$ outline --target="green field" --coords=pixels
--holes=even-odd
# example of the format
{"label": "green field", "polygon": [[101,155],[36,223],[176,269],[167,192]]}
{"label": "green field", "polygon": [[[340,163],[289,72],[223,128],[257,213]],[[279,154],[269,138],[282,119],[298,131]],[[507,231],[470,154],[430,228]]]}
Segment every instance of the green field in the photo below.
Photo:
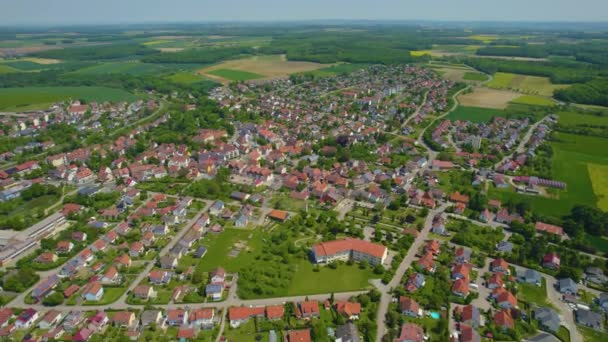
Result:
{"label": "green field", "polygon": [[549,78],[546,77],[530,76],[511,73],[506,73],[498,72],[493,75],[493,79],[485,85],[491,88],[502,89],[508,89],[532,95],[552,96],[555,89],[563,88],[568,86],[562,85],[555,85],[550,82]]}
{"label": "green field", "polygon": [[166,77],[166,78],[172,82],[180,84],[192,84],[204,81],[206,81],[207,80],[203,77],[191,72],[179,72]]}
{"label": "green field", "polygon": [[603,165],[588,163],[587,166],[590,178],[591,178],[593,191],[597,198],[597,207],[605,211],[608,211],[608,165]]}
{"label": "green field", "polygon": [[[40,64],[35,62],[22,60],[23,61],[12,61],[3,63],[3,65],[9,66],[12,68],[17,69],[23,71],[35,71],[44,69],[48,67],[47,65]],[[1,65],[0,65],[1,68],[3,66]]]}
{"label": "green field", "polygon": [[0,89],[0,110],[21,110],[26,107],[30,109],[37,107],[43,109],[55,102],[72,99],[76,100],[81,99],[88,101],[108,101],[112,102],[125,101],[134,101],[139,98],[133,94],[121,89],[104,87],[24,87],[20,88],[6,88]]}
{"label": "green field", "polygon": [[512,103],[528,105],[537,106],[554,106],[556,103],[549,98],[536,95],[523,95],[519,97],[512,101]]}
{"label": "green field", "polygon": [[590,125],[595,126],[608,126],[608,115],[595,115],[569,111],[570,112],[559,112],[559,124],[563,126],[578,126],[582,124]]}
{"label": "green field", "polygon": [[535,304],[539,306],[552,306],[547,299],[547,295],[546,282],[543,277],[541,286],[537,286],[532,284],[522,283],[518,283],[517,288],[518,286],[518,297],[522,300],[531,304]]}
{"label": "green field", "polygon": [[249,72],[237,70],[229,69],[218,69],[207,72],[209,74],[215,75],[232,81],[245,81],[255,79],[263,78],[264,76],[257,74]]}
{"label": "green field", "polygon": [[512,189],[502,190],[491,188],[490,193],[490,198],[499,198],[505,201],[512,199],[518,201],[527,201],[535,211],[542,215],[558,217],[567,214],[575,204],[584,204],[597,207],[598,199],[595,193],[588,168],[588,164],[601,165],[608,165],[608,139],[596,137],[559,133],[556,141],[551,143],[554,153],[552,164],[553,179],[567,183],[567,189],[563,191],[556,191],[556,198],[550,198],[538,196],[519,194]]}
{"label": "green field", "polygon": [[14,68],[10,66],[2,64],[0,64],[0,74],[13,73],[19,71]]}
{"label": "green field", "polygon": [[343,63],[335,65],[328,67],[319,69],[304,73],[305,74],[311,74],[317,77],[325,77],[334,76],[340,74],[348,73],[365,68],[368,64],[358,64]]}
{"label": "green field", "polygon": [[356,264],[350,266],[345,264],[339,264],[335,270],[328,267],[320,267],[319,273],[313,271],[314,265],[308,260],[301,260],[296,265],[297,269],[289,287],[284,295],[288,296],[326,293],[354,291],[366,289],[371,286],[367,280],[379,277],[373,273],[371,266],[364,270],[359,269],[358,265]]}
{"label": "green field", "polygon": [[485,81],[487,80],[487,76],[485,74],[476,72],[466,72],[463,77],[464,80],[477,81]]}
{"label": "green field", "polygon": [[505,110],[474,107],[459,106],[456,110],[452,111],[447,117],[448,119],[453,121],[458,120],[469,121],[479,123],[485,122],[489,122],[493,117],[500,116],[505,116]]}
{"label": "green field", "polygon": [[[262,245],[262,233],[258,230],[254,230],[232,229],[228,228],[224,232],[217,234],[207,234],[203,240],[202,244],[208,248],[207,254],[201,260],[197,266],[197,268],[205,272],[209,272],[220,266],[224,268],[229,272],[237,272],[248,265],[253,259],[252,255],[258,252]],[[243,250],[237,257],[233,257],[227,256],[237,241],[246,241],[249,252]]]}
{"label": "green field", "polygon": [[201,65],[195,65],[185,66],[177,64],[161,64],[143,63],[135,61],[125,61],[123,62],[114,62],[100,63],[95,65],[80,69],[74,72],[76,74],[98,75],[101,74],[112,74],[116,73],[134,75],[134,76],[141,75],[153,75],[170,72],[185,68],[197,68]]}

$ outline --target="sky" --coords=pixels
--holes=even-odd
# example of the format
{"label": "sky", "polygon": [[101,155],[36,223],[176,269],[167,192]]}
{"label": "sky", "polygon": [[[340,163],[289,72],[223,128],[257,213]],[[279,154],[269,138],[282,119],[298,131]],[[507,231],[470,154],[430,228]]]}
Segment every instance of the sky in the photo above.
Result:
{"label": "sky", "polygon": [[0,0],[0,26],[13,25],[42,25],[101,24],[165,22],[253,21],[292,21],[338,19],[395,20],[485,21],[608,21],[608,0],[169,0]]}

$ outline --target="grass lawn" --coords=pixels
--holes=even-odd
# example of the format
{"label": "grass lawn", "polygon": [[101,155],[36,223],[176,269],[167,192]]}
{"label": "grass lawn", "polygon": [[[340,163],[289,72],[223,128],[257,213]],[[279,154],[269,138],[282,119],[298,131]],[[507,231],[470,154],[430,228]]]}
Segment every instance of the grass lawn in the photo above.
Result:
{"label": "grass lawn", "polygon": [[556,103],[549,98],[536,95],[521,95],[523,96],[517,98],[513,101],[512,102],[514,103],[527,105],[538,106],[554,106]]}
{"label": "grass lawn", "polygon": [[369,279],[378,278],[373,272],[370,266],[364,270],[359,269],[358,264],[351,265],[339,264],[335,270],[328,267],[320,267],[319,272],[313,272],[313,264],[306,260],[301,260],[296,264],[297,270],[294,275],[290,285],[287,290],[286,296],[326,293],[335,292],[344,292],[362,290],[373,287],[368,282]]}
{"label": "grass lawn", "polygon": [[561,126],[572,126],[576,127],[582,124],[588,125],[599,126],[608,126],[608,115],[598,115],[588,114],[572,111],[568,111],[566,112],[559,112],[559,121],[558,121]]}
{"label": "grass lawn", "polygon": [[586,327],[578,325],[577,327],[584,338],[584,341],[594,341],[592,342],[599,341],[608,341],[608,333],[596,331],[596,330]]}
{"label": "grass lawn", "polygon": [[25,107],[38,105],[43,109],[51,103],[71,99],[82,99],[86,101],[96,101],[101,102],[108,101],[112,102],[125,101],[133,101],[139,98],[133,94],[121,89],[104,87],[60,87],[32,87],[6,88],[0,89],[0,110],[19,110]]}
{"label": "grass lawn", "polygon": [[602,253],[608,253],[608,238],[604,237],[594,236],[589,234],[585,234],[584,237],[585,242],[586,242],[598,251]]}
{"label": "grass lawn", "polygon": [[104,293],[100,301],[84,301],[82,305],[103,305],[110,304],[118,300],[123,293],[127,290],[127,286],[122,287],[104,287]]}
{"label": "grass lawn", "polygon": [[560,326],[559,330],[557,331],[555,335],[563,342],[570,342],[570,333],[568,329],[564,326]]}
{"label": "grass lawn", "polygon": [[456,110],[453,111],[446,117],[452,121],[459,120],[469,121],[477,123],[482,123],[489,122],[493,117],[500,116],[505,116],[505,110],[487,108],[473,107],[459,106]]}
{"label": "grass lawn", "polygon": [[47,208],[51,206],[57,202],[60,196],[54,195],[45,195],[37,198],[35,198],[29,201],[23,201],[23,203],[13,210],[7,215],[3,217],[9,218],[20,215],[29,215],[36,214],[38,210]]}
{"label": "grass lawn", "polygon": [[463,77],[464,80],[477,81],[485,81],[487,80],[487,76],[485,74],[476,72],[466,72]]}
{"label": "grass lawn", "polygon": [[597,197],[597,206],[604,211],[608,211],[608,165],[602,165],[589,163],[587,166],[590,178],[592,182],[593,191]]}
{"label": "grass lawn", "polygon": [[214,75],[233,81],[243,81],[255,79],[263,78],[264,76],[254,73],[245,71],[229,69],[218,69],[207,72],[210,74]]}
{"label": "grass lawn", "polygon": [[192,84],[204,81],[206,81],[207,80],[203,77],[192,72],[187,72],[183,71],[185,72],[179,72],[166,77],[166,78],[172,82],[180,84]]}
{"label": "grass lawn", "polygon": [[542,284],[540,287],[533,284],[522,283],[518,283],[518,297],[522,300],[529,303],[533,303],[539,306],[549,306],[553,307],[547,299],[547,295],[546,282],[544,278],[542,280]]}
{"label": "grass lawn", "polygon": [[[246,267],[252,260],[252,253],[257,252],[262,244],[262,232],[258,230],[253,230],[233,229],[227,228],[224,232],[217,234],[209,233],[202,239],[202,243],[207,249],[207,253],[200,261],[197,268],[205,272],[209,272],[220,266],[224,268],[229,272],[238,272],[241,268]],[[228,256],[229,252],[233,249],[234,244],[240,241],[245,241],[248,247],[251,251],[242,250],[237,257],[232,257]]]}
{"label": "grass lawn", "polygon": [[[249,322],[248,322],[235,329],[230,327],[227,325],[225,331],[224,329],[224,334],[227,338],[227,340],[232,341],[246,342],[267,341],[269,333],[264,332],[258,333],[256,331],[254,320],[250,318]],[[258,335],[262,336],[262,338],[258,340],[256,337]]]}

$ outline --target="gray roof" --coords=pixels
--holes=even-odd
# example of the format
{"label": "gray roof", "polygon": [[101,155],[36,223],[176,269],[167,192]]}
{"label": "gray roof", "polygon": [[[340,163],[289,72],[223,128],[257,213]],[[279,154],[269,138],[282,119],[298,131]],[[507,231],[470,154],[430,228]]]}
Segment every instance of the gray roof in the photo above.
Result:
{"label": "gray roof", "polygon": [[543,326],[549,330],[554,332],[559,330],[561,323],[560,319],[557,313],[553,310],[549,308],[543,308],[539,308],[534,311],[534,318],[540,322]]}
{"label": "gray roof", "polygon": [[576,291],[577,287],[577,285],[575,281],[570,278],[564,278],[558,280],[558,284],[560,291],[566,290],[569,289],[575,291]]}
{"label": "gray roof", "polygon": [[583,309],[579,309],[575,311],[575,313],[577,322],[592,328],[597,329],[601,328],[603,318],[601,314],[589,310]]}
{"label": "gray roof", "polygon": [[530,342],[559,342],[561,341],[554,336],[550,334],[546,333],[542,333],[528,340]]}
{"label": "gray roof", "polygon": [[152,323],[155,323],[159,313],[160,313],[162,318],[162,312],[159,310],[147,310],[142,313],[141,318],[142,325],[146,326]]}
{"label": "gray roof", "polygon": [[341,339],[342,342],[359,342],[361,341],[357,328],[354,324],[350,322],[346,324],[338,327],[336,331],[336,337]]}

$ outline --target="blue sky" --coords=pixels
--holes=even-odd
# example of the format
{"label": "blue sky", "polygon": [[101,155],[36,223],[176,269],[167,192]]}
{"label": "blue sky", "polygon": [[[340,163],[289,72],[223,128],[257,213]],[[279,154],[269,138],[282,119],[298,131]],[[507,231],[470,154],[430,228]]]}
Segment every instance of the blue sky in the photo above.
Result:
{"label": "blue sky", "polygon": [[214,0],[48,0],[0,0],[2,10],[0,14],[0,25],[31,24],[77,24],[163,22],[248,21],[282,21],[332,19],[409,20],[494,21],[606,21],[608,17],[608,0]]}

